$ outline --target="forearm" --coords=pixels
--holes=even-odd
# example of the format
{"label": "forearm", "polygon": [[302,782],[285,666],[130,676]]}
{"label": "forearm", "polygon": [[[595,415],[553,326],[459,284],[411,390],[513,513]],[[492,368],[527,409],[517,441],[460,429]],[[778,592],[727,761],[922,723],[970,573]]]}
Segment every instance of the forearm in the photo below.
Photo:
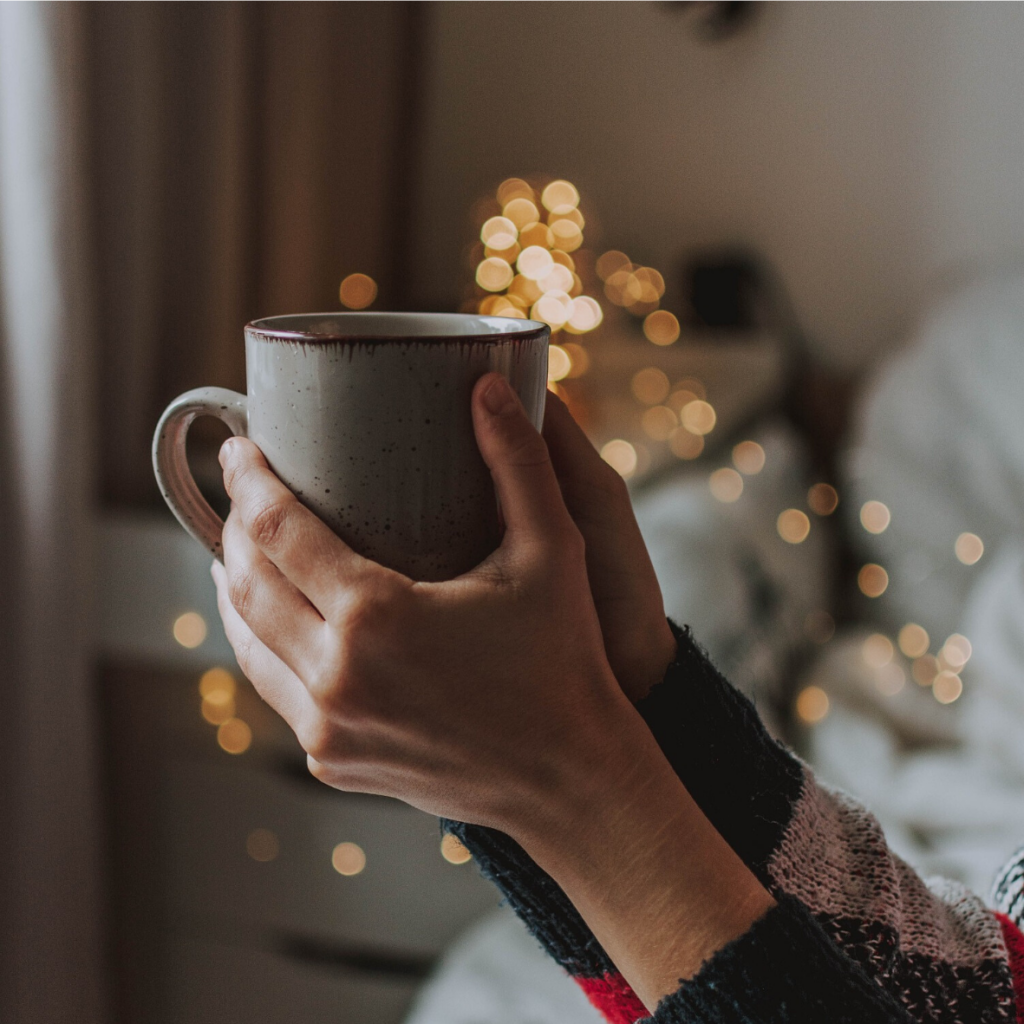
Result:
{"label": "forearm", "polygon": [[691,978],[716,952],[743,934],[774,905],[773,899],[705,817],[669,765],[641,719],[630,709],[616,734],[617,748],[603,750],[599,770],[594,766],[539,814],[531,814],[515,836],[529,856],[556,881],[648,1010],[653,1011],[660,999],[677,990],[681,979]]}

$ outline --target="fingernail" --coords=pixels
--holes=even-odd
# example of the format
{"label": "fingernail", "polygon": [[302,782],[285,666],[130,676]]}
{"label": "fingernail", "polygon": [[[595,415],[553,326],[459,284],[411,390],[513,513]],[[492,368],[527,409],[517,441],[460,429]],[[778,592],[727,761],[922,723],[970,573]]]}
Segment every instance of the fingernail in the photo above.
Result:
{"label": "fingernail", "polygon": [[226,468],[227,463],[233,458],[234,450],[234,438],[227,438],[220,447],[218,459],[222,468]]}
{"label": "fingernail", "polygon": [[516,395],[505,378],[499,375],[495,377],[485,389],[482,395],[482,399],[486,409],[493,415],[498,415],[509,412],[518,402]]}

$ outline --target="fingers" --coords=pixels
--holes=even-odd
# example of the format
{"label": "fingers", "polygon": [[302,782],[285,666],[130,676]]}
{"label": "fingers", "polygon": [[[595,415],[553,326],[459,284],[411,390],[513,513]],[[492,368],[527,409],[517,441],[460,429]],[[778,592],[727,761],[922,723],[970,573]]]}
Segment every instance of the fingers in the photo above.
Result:
{"label": "fingers", "polygon": [[238,511],[234,508],[226,520],[223,532],[224,575],[227,596],[234,610],[258,639],[302,678],[310,678],[322,653],[325,623],[318,611],[263,553],[247,534]]}
{"label": "fingers", "polygon": [[506,536],[515,544],[521,538],[540,540],[561,536],[573,525],[564,504],[545,441],[534,427],[515,393],[503,376],[492,372],[479,380],[473,392],[473,415],[478,447],[492,474],[507,528]]}
{"label": "fingers", "polygon": [[227,638],[235,653],[239,666],[263,699],[297,732],[316,712],[312,699],[301,681],[290,668],[258,639],[231,603],[228,592],[228,578],[224,565],[215,560],[210,570],[217,588],[217,603]]}
{"label": "fingers", "polygon": [[301,504],[273,473],[259,449],[249,440],[235,437],[225,442],[220,455],[225,485],[249,538],[280,571],[312,604],[326,619],[344,596],[343,584],[374,564],[355,553],[315,515]]}
{"label": "fingers", "polygon": [[574,419],[568,409],[555,394],[549,394],[546,403],[543,433],[564,499],[570,515],[582,529],[584,523],[606,522],[627,515],[631,523],[633,518],[625,484],[621,477],[600,455]]}

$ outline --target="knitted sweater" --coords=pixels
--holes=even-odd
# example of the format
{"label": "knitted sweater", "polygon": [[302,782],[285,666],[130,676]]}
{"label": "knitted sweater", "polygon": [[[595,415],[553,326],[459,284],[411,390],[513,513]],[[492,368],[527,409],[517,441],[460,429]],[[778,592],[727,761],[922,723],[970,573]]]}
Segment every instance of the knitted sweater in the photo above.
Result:
{"label": "knitted sweater", "polygon": [[[652,1020],[661,1024],[845,1024],[998,1024],[1024,1024],[1024,848],[1003,871],[993,891],[994,911],[956,882],[921,879],[888,848],[877,821],[855,801],[816,782],[808,766],[768,735],[750,701],[725,681],[687,631],[673,625],[678,653],[665,678],[637,707],[671,765],[708,818],[776,900],[776,905],[744,934],[706,961],[699,972],[660,1002]],[[458,836],[543,946],[569,973],[611,1024],[630,1024],[649,1015],[559,886],[507,835],[485,827],[444,820],[442,827]]]}

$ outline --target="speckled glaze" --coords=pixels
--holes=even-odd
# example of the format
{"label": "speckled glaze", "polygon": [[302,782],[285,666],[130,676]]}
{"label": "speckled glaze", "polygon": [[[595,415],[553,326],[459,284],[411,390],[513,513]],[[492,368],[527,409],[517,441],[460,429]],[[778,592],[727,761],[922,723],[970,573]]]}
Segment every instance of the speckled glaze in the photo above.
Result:
{"label": "speckled glaze", "polygon": [[[247,424],[235,433],[247,433],[285,484],[355,550],[421,581],[451,578],[479,563],[499,542],[499,520],[493,484],[476,446],[470,411],[471,389],[482,374],[495,369],[507,376],[538,428],[542,422],[546,390],[548,328],[536,322],[451,314],[350,314],[270,318],[246,326],[247,392]],[[161,445],[159,427],[154,443],[155,461],[165,496],[183,525],[215,554],[210,527],[193,501],[181,501],[180,473],[161,472],[161,461],[173,471],[175,450],[184,458],[184,432],[173,402],[161,424],[168,439]],[[225,393],[218,390],[211,405],[201,411],[222,417]],[[182,395],[180,409],[195,410],[197,398]]]}

